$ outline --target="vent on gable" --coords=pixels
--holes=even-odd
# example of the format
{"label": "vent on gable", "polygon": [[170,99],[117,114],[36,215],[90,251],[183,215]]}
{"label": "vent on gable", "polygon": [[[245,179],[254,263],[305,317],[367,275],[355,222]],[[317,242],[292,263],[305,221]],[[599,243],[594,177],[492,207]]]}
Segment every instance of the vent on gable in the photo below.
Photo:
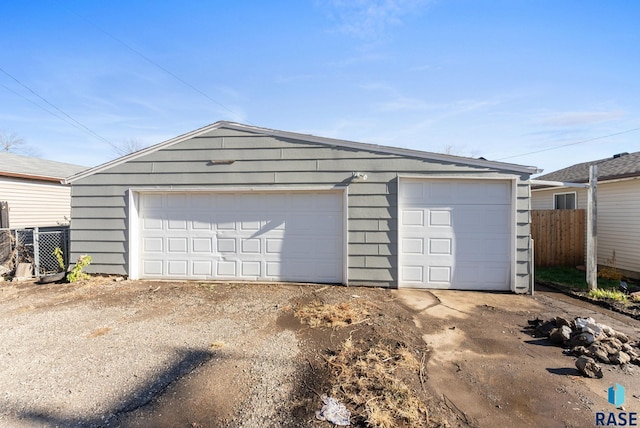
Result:
{"label": "vent on gable", "polygon": [[613,155],[613,159],[619,158],[621,157],[630,154],[627,152],[624,152],[616,154]]}

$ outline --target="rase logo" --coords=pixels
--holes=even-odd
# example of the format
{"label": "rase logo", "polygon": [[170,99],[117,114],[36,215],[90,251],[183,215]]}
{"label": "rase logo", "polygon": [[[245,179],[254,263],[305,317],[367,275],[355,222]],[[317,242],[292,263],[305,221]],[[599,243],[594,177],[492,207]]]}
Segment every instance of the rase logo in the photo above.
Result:
{"label": "rase logo", "polygon": [[617,385],[609,387],[608,392],[608,402],[613,405],[617,408],[624,404],[625,396],[625,391],[624,387],[616,383]]}
{"label": "rase logo", "polygon": [[[603,412],[596,412],[596,426],[638,426],[638,416],[636,412],[626,412],[622,411],[617,413],[611,412],[607,413]],[[617,408],[619,408],[624,404],[625,398],[625,388],[621,385],[616,383],[615,386],[611,386],[608,390],[608,402]]]}

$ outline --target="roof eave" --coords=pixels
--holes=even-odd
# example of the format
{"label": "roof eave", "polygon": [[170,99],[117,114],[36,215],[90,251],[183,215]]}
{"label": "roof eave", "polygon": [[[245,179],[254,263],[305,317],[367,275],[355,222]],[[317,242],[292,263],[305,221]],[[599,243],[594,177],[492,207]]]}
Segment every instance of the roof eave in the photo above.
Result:
{"label": "roof eave", "polygon": [[417,150],[400,148],[343,140],[285,131],[271,129],[225,121],[219,121],[201,128],[119,158],[113,160],[73,175],[64,180],[65,185],[73,182],[161,149],[217,129],[224,128],[255,133],[258,134],[313,142],[331,146],[343,147],[380,152],[423,159],[505,170],[527,174],[534,174],[542,172],[537,167],[506,163],[427,152]]}
{"label": "roof eave", "polygon": [[55,177],[36,175],[32,174],[18,173],[1,171],[0,176],[14,178],[20,178],[38,181],[54,182],[58,183],[62,183],[64,179],[60,177]]}

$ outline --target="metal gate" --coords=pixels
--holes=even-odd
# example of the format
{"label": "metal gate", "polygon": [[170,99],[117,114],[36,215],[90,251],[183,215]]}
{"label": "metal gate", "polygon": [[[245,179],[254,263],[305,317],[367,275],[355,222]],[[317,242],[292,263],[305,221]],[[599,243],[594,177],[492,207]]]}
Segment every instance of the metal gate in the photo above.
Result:
{"label": "metal gate", "polygon": [[69,243],[69,229],[67,225],[66,227],[53,227],[26,229],[18,229],[14,230],[14,255],[15,267],[19,263],[29,263],[33,265],[35,275],[39,276],[59,272],[61,269],[56,253],[56,249],[60,248],[63,263],[65,267],[68,266]]}

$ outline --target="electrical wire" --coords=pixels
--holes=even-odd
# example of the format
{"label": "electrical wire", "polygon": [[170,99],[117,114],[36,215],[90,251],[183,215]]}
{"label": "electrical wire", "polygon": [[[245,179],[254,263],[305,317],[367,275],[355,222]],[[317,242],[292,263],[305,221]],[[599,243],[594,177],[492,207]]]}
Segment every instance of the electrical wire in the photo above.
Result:
{"label": "electrical wire", "polygon": [[65,117],[62,117],[45,108],[20,94],[3,85],[2,86],[17,95],[22,97],[33,104],[34,104],[56,117],[69,123],[79,129],[110,145],[114,146],[110,141],[101,136],[71,116],[36,92],[1,67],[0,68],[0,72],[1,72],[13,80],[21,86],[53,108]]}
{"label": "electrical wire", "polygon": [[585,143],[607,138],[640,130],[640,127],[637,127],[623,131],[593,138],[576,142],[570,143],[565,144],[553,147],[530,152],[497,159],[495,160],[499,161],[520,157],[558,149],[566,147]]}
{"label": "electrical wire", "polygon": [[[186,86],[230,113],[236,117],[240,116],[239,114],[213,98],[192,84],[188,82],[171,71],[156,62],[121,39],[117,37],[90,20],[82,16],[76,14],[72,11],[69,11],[78,17],[91,25],[107,36],[118,42],[129,50],[137,55]],[[252,124],[250,122],[246,121],[248,124]]]}

